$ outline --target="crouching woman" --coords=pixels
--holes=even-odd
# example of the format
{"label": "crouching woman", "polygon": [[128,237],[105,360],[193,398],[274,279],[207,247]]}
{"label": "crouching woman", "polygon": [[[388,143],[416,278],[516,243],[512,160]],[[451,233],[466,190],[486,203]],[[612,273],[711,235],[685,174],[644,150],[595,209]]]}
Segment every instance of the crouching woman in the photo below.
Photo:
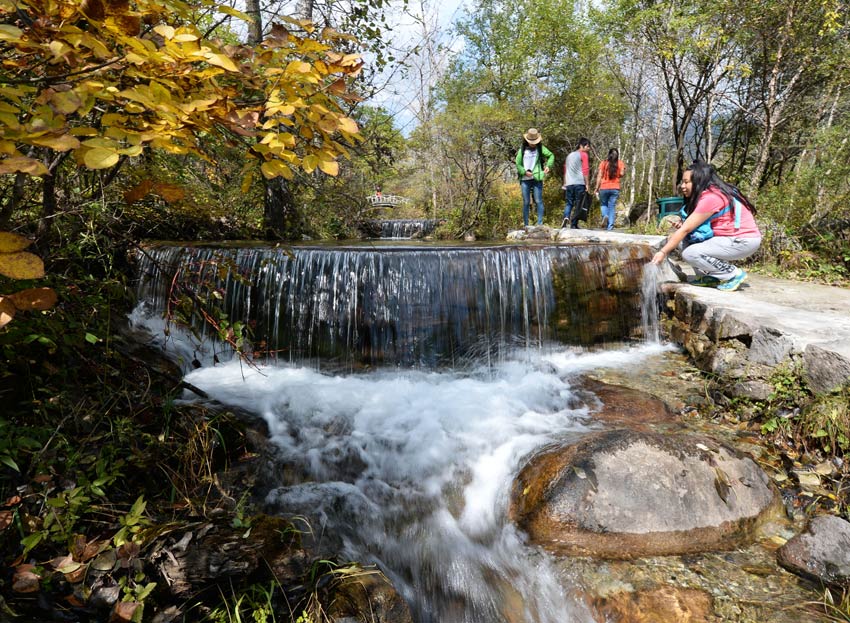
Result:
{"label": "crouching woman", "polygon": [[712,165],[696,160],[683,174],[680,188],[685,200],[685,220],[673,225],[676,229],[652,259],[653,264],[660,265],[670,252],[683,243],[682,258],[693,267],[697,278],[691,284],[712,287],[726,291],[736,291],[747,277],[747,273],[730,262],[748,257],[758,250],[762,238],[754,217],[755,207],[736,187],[721,180]]}

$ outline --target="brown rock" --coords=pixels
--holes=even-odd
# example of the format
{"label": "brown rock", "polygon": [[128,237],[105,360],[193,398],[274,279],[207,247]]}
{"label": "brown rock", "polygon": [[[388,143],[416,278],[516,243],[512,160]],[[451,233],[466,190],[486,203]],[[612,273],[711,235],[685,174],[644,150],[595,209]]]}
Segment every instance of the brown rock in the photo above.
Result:
{"label": "brown rock", "polygon": [[665,586],[650,591],[626,592],[619,592],[607,597],[594,600],[593,607],[606,623],[706,623],[712,614],[712,601],[710,595],[700,590]]}
{"label": "brown rock", "polygon": [[373,621],[377,623],[412,623],[413,619],[407,604],[384,575],[376,571],[365,571],[348,576],[334,591],[329,612],[331,618],[349,620],[345,617],[358,621]]}
{"label": "brown rock", "polygon": [[644,429],[646,424],[663,422],[672,420],[675,415],[665,402],[647,393],[634,389],[613,385],[590,379],[586,379],[582,384],[582,388],[591,391],[599,401],[599,410],[593,412],[593,418],[609,424],[635,429]]}

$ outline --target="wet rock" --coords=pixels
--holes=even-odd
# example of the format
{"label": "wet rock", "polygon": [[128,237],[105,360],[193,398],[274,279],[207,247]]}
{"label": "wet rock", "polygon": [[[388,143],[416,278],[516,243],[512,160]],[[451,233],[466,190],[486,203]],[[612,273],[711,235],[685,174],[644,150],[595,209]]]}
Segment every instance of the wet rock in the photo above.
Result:
{"label": "wet rock", "polygon": [[363,572],[350,577],[334,591],[329,614],[332,620],[341,623],[349,621],[373,621],[377,623],[412,623],[413,619],[407,604],[384,575],[378,572]]}
{"label": "wet rock", "polygon": [[610,384],[590,379],[586,379],[582,384],[582,389],[592,392],[591,404],[597,408],[591,414],[593,419],[612,425],[635,430],[644,429],[647,424],[672,421],[675,415],[665,402],[645,392],[635,389]]}
{"label": "wet rock", "polygon": [[510,517],[528,534],[530,541],[556,553],[626,559],[643,556],[681,554],[734,548],[750,541],[755,530],[780,505],[778,495],[763,470],[750,458],[705,437],[616,430],[592,435],[573,445],[553,447],[531,458],[513,484]]}
{"label": "wet rock", "polygon": [[712,600],[710,595],[700,590],[665,586],[652,590],[632,592],[622,591],[593,601],[593,607],[605,623],[656,623],[661,622],[700,623],[712,620]]}
{"label": "wet rock", "polygon": [[850,585],[850,523],[836,516],[826,515],[813,518],[804,532],[792,538],[777,551],[777,559],[780,565],[795,574],[817,581],[846,587]]}

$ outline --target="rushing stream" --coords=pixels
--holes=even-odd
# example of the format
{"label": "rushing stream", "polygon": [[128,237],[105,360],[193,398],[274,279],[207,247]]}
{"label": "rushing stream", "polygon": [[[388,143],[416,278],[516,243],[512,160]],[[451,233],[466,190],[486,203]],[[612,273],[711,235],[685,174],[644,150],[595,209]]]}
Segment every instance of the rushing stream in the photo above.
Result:
{"label": "rushing stream", "polygon": [[[569,578],[546,554],[524,545],[522,536],[506,518],[511,482],[527,454],[555,440],[576,439],[595,427],[591,406],[576,396],[576,379],[588,369],[634,367],[665,348],[655,343],[611,341],[643,331],[658,336],[654,292],[647,311],[639,310],[640,268],[647,258],[630,250],[527,248],[514,249],[298,250],[291,256],[265,249],[209,250],[199,248],[163,247],[151,250],[144,265],[137,321],[155,328],[168,304],[175,273],[197,284],[212,280],[231,320],[253,322],[258,335],[288,356],[271,357],[256,369],[234,360],[215,366],[183,332],[171,331],[166,347],[203,366],[187,374],[187,380],[220,401],[254,412],[265,420],[287,475],[267,499],[268,508],[283,515],[307,517],[316,542],[330,554],[380,566],[407,600],[419,623],[579,623],[593,620]],[[612,262],[623,268],[634,264],[631,291],[610,292]],[[322,358],[339,359],[341,353],[355,353],[357,362],[381,365],[366,369],[350,363],[329,374]],[[249,281],[222,274],[223,256]],[[152,263],[168,266],[170,271],[157,275]],[[570,276],[559,284],[554,271]],[[588,349],[588,343],[602,343],[605,347]],[[557,338],[574,337],[572,346]]]}

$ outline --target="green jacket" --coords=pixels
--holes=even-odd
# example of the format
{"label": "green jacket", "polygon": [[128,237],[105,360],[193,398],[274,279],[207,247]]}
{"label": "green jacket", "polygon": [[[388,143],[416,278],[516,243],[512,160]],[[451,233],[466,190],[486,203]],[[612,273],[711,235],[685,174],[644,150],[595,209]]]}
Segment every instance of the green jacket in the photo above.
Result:
{"label": "green jacket", "polygon": [[[553,153],[544,146],[541,146],[542,155],[545,160],[545,165],[539,156],[532,172],[533,179],[541,182],[544,178],[544,168],[547,167],[551,170],[554,164],[555,157]],[[519,180],[523,179],[525,175],[525,169],[523,161],[523,148],[521,147],[517,152],[515,163]]]}

